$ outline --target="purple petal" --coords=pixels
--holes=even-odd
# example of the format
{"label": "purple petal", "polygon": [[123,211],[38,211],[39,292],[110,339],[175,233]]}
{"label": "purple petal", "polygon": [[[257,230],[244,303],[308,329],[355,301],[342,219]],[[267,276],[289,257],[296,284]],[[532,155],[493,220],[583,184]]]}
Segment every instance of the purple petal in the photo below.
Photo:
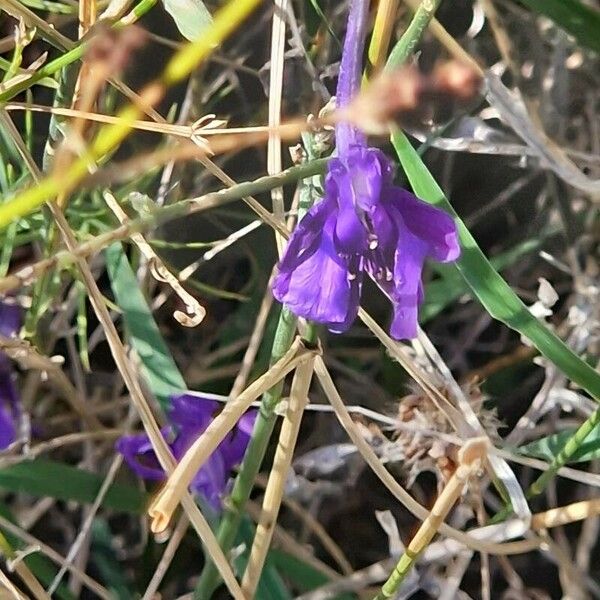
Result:
{"label": "purple petal", "polygon": [[10,337],[16,334],[20,328],[21,324],[21,308],[16,304],[11,304],[4,301],[0,301],[0,334],[6,337]]}
{"label": "purple petal", "polygon": [[12,412],[5,406],[0,406],[0,450],[3,450],[9,447],[16,439],[16,427]]}
{"label": "purple petal", "polygon": [[[115,446],[117,451],[122,454],[129,467],[139,476],[145,479],[159,481],[165,479],[165,474],[155,454],[151,443],[147,435],[143,434],[127,435],[123,436],[117,441]],[[167,437],[169,430],[161,430],[163,437]]]}
{"label": "purple petal", "polygon": [[208,425],[214,418],[221,408],[221,404],[213,399],[205,398],[200,395],[196,395],[185,393],[170,396],[171,404],[169,411],[169,419],[178,428],[193,431],[197,433],[205,430]]}
{"label": "purple petal", "polygon": [[336,221],[337,212],[329,200],[324,200],[310,210],[294,231],[279,267],[279,272],[273,284],[273,293],[275,298],[289,307],[292,312],[298,316],[325,324],[334,331],[342,331],[348,328],[357,315],[361,281],[361,275],[358,261],[342,257],[336,251],[333,241],[333,232]]}
{"label": "purple petal", "polygon": [[258,413],[254,409],[244,414],[239,421],[231,434],[226,437],[218,448],[222,455],[228,470],[230,470],[239,464],[242,460],[251,437],[255,421]]}
{"label": "purple petal", "polygon": [[227,483],[229,470],[223,459],[223,456],[217,451],[212,454],[196,475],[192,481],[191,488],[194,492],[203,496],[211,506],[217,510],[221,509],[221,497],[225,489]]}
{"label": "purple petal", "polygon": [[451,216],[444,211],[421,200],[409,192],[401,188],[393,187],[386,192],[387,201],[392,202],[401,215],[404,224],[413,234],[427,244],[427,255],[440,262],[449,262],[457,259],[461,253],[456,225]]}

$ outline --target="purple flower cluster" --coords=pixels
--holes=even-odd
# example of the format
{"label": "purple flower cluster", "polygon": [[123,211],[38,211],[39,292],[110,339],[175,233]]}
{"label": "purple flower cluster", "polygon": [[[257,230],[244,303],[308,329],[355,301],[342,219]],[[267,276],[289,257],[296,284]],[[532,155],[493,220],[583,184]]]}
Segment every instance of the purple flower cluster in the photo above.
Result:
{"label": "purple flower cluster", "polygon": [[[22,412],[20,398],[15,385],[12,363],[5,353],[0,352],[0,451],[5,449],[15,442],[17,435],[17,428],[20,421]],[[18,305],[0,301],[0,334],[5,337],[15,336],[21,327],[21,310]]]}
{"label": "purple flower cluster", "polygon": [[[294,230],[280,264],[273,286],[273,295],[298,316],[324,324],[333,332],[342,332],[348,329],[357,316],[364,273],[370,275],[391,300],[395,311],[390,334],[397,339],[416,338],[418,307],[424,298],[421,277],[424,261],[429,258],[442,262],[457,260],[460,250],[455,223],[447,213],[422,201],[406,190],[393,185],[393,166],[381,151],[368,146],[365,136],[348,122],[336,126],[337,157],[329,161],[325,182],[324,198],[312,207]],[[368,4],[365,0],[351,0],[351,4],[337,88],[337,107],[347,106],[359,88]]]}
{"label": "purple flower cluster", "polygon": [[[193,479],[191,486],[193,492],[202,496],[216,510],[220,509],[222,495],[228,482],[231,470],[241,462],[250,439],[256,416],[256,411],[249,411],[240,420],[234,429],[221,443]],[[171,397],[170,409],[168,414],[170,425],[161,431],[176,459],[180,460],[192,444],[206,429],[222,406],[219,402],[195,394],[183,393]],[[118,440],[116,447],[132,470],[141,477],[148,480],[161,481],[165,479],[165,473],[160,465],[147,434],[136,434],[124,436]]]}

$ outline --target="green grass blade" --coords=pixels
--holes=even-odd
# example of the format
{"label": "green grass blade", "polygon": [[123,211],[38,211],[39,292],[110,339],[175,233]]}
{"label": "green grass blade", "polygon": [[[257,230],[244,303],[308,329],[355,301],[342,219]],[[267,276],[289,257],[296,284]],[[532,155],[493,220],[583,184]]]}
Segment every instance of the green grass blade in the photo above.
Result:
{"label": "green grass blade", "polygon": [[[103,477],[99,475],[68,465],[50,460],[38,458],[34,460],[23,462],[0,469],[0,488],[15,492],[26,493],[38,497],[50,497],[67,501],[73,501],[83,504],[89,504],[94,501],[103,483]],[[147,503],[146,496],[134,487],[121,484],[113,484],[109,489],[103,501],[102,506],[129,513],[142,513]]]}
{"label": "green grass blade", "polygon": [[105,253],[108,273],[116,302],[122,311],[124,321],[132,346],[137,353],[142,364],[142,371],[150,389],[165,410],[169,407],[169,396],[187,390],[186,384],[173,359],[160,332],[145,298],[139,288],[137,280],[120,243],[115,243],[106,249]]}
{"label": "green grass blade", "polygon": [[205,29],[209,27],[212,23],[212,17],[202,0],[163,0],[163,5],[165,9],[171,16],[181,34],[189,41],[193,41],[199,37]]}
{"label": "green grass blade", "polygon": [[533,316],[504,280],[492,266],[465,225],[445,197],[441,189],[415,150],[402,132],[396,132],[392,137],[392,143],[416,195],[424,200],[445,210],[454,216],[458,227],[462,249],[462,255],[455,265],[473,292],[491,316],[530,339],[538,350],[574,382],[590,393],[596,400],[600,400],[600,375],[590,366],[576,355],[552,332],[541,322]]}
{"label": "green grass blade", "polygon": [[559,26],[574,37],[579,44],[600,53],[600,11],[584,4],[578,0],[518,0],[532,10],[551,19]]}

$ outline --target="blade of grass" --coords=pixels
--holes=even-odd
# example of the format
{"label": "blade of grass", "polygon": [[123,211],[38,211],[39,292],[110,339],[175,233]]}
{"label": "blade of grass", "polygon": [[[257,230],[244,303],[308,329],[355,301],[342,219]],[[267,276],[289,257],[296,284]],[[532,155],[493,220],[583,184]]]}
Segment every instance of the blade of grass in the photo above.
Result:
{"label": "blade of grass", "polygon": [[[103,477],[72,466],[46,459],[36,459],[31,461],[19,463],[0,470],[0,487],[10,491],[30,494],[37,497],[52,497],[60,500],[73,501],[83,504],[93,503],[102,485]],[[104,498],[102,505],[106,507],[125,512],[138,514],[142,513],[147,501],[146,496],[135,488],[121,484],[113,484]]]}
{"label": "blade of grass", "polygon": [[519,0],[519,2],[534,11],[549,18],[575,38],[578,43],[600,53],[600,11],[577,0]]}
{"label": "blade of grass", "polygon": [[187,386],[165,343],[146,300],[139,287],[134,273],[120,243],[115,243],[106,249],[105,254],[108,274],[116,301],[122,311],[123,319],[129,334],[130,341],[142,364],[142,371],[152,392],[156,397],[164,411],[169,407],[169,396],[186,390]]}
{"label": "blade of grass", "polygon": [[468,229],[445,197],[441,189],[415,150],[402,132],[398,131],[392,135],[392,143],[414,191],[422,199],[447,211],[454,217],[457,224],[463,253],[455,265],[473,292],[491,316],[528,338],[542,354],[557,366],[572,380],[592,395],[596,400],[600,400],[600,374],[568,348],[563,341],[532,315],[524,304],[489,262]]}

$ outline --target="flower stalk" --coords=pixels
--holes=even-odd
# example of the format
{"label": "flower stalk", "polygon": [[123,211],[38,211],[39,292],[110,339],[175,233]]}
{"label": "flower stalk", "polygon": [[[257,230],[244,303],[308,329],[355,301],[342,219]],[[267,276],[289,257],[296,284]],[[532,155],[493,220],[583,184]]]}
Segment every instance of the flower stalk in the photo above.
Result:
{"label": "flower stalk", "polygon": [[280,508],[287,475],[290,467],[300,428],[303,413],[308,401],[308,393],[312,379],[314,362],[314,357],[296,368],[291,389],[289,403],[283,421],[276,451],[265,492],[261,511],[247,565],[242,581],[242,590],[248,598],[254,598],[272,538]]}

